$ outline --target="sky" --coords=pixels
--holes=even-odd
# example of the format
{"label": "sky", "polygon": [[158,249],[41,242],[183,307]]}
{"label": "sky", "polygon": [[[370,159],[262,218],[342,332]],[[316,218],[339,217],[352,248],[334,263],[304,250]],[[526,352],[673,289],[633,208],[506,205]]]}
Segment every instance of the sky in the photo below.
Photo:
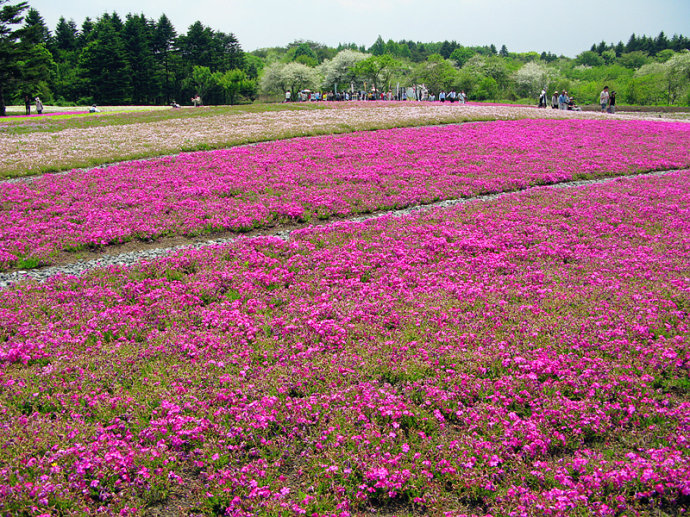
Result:
{"label": "sky", "polygon": [[370,47],[380,34],[384,40],[410,40],[423,42],[453,40],[466,46],[495,44],[499,49],[504,43],[511,52],[546,51],[573,57],[602,40],[608,43],[626,42],[631,34],[655,36],[662,31],[669,37],[675,33],[690,37],[690,0],[583,0],[554,2],[519,0],[289,0],[196,0],[183,2],[175,0],[28,0],[29,5],[38,10],[52,31],[61,16],[74,20],[79,27],[87,16],[94,20],[106,12],[116,11],[123,19],[127,13],[139,14],[157,20],[164,12],[179,33],[185,33],[190,25],[197,21],[215,30],[235,34],[245,52],[275,46],[284,46],[295,40],[310,40],[332,46],[345,42]]}

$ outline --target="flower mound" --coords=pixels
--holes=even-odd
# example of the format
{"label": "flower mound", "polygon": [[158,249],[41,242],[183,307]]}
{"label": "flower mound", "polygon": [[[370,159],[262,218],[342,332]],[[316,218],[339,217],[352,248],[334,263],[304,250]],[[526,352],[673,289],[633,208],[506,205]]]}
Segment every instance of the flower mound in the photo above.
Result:
{"label": "flower mound", "polygon": [[4,292],[0,306],[0,411],[0,513],[133,514],[182,508],[185,513],[348,515],[369,513],[535,515],[611,515],[681,511],[690,502],[690,355],[689,344],[690,172],[680,172],[571,189],[540,188],[488,202],[473,202],[451,210],[301,231],[291,243],[272,238],[248,239],[131,268],[101,270],[81,278],[58,278],[44,285],[23,285]]}
{"label": "flower mound", "polygon": [[61,176],[50,175],[29,183],[0,184],[0,268],[29,263],[46,263],[60,250],[91,249],[135,239],[149,240],[172,235],[194,235],[225,230],[244,231],[289,222],[356,214],[577,179],[690,166],[690,125],[684,123],[580,120],[524,120],[392,130],[275,142],[220,151],[187,154],[175,157],[129,163]]}

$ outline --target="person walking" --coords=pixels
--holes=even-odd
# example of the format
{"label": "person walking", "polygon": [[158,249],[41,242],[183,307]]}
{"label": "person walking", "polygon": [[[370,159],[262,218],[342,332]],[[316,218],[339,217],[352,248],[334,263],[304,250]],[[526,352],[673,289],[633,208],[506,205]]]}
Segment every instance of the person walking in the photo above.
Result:
{"label": "person walking", "polygon": [[613,114],[615,114],[616,94],[616,91],[612,91],[609,96],[609,98],[608,113]]}
{"label": "person walking", "polygon": [[566,90],[563,90],[561,94],[559,95],[558,100],[558,104],[559,110],[567,110],[567,106],[569,99],[568,99]]}
{"label": "person walking", "polygon": [[545,88],[544,89],[543,88],[539,97],[539,103],[538,107],[541,108],[546,108],[547,106],[547,96]]}
{"label": "person walking", "polygon": [[559,95],[557,90],[553,94],[551,101],[551,105],[552,109],[558,109],[558,105],[559,103],[558,99]]}
{"label": "person walking", "polygon": [[26,94],[24,98],[25,104],[26,115],[30,115],[31,107],[31,100],[28,94]]}
{"label": "person walking", "polygon": [[44,108],[42,103],[39,97],[38,96],[35,98],[35,102],[37,111],[38,114],[42,114]]}
{"label": "person walking", "polygon": [[607,111],[607,106],[610,98],[608,86],[605,86],[600,94],[600,98],[599,100],[601,108],[601,112],[603,112]]}

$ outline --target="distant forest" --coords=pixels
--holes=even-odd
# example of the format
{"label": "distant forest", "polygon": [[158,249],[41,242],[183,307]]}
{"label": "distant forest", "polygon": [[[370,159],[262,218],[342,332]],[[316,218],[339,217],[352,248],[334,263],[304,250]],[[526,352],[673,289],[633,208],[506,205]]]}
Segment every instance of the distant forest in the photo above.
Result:
{"label": "distant forest", "polygon": [[41,96],[44,103],[64,105],[111,104],[189,104],[192,97],[199,94],[205,104],[230,104],[250,102],[256,99],[279,100],[287,90],[345,91],[367,89],[386,90],[423,83],[432,93],[463,89],[470,100],[497,100],[533,103],[543,87],[551,91],[566,89],[582,104],[594,104],[604,83],[619,92],[619,103],[647,105],[651,104],[690,105],[690,40],[683,35],[631,36],[626,43],[596,43],[572,59],[546,51],[513,53],[505,45],[471,46],[452,41],[434,42],[395,41],[379,38],[369,47],[346,43],[333,48],[316,42],[299,40],[284,46],[245,52],[234,34],[222,32],[195,22],[183,33],[179,33],[165,14],[156,20],[133,14],[105,13],[95,20],[87,18],[80,25],[63,17],[52,31],[37,10],[25,3],[0,0],[0,109],[7,104],[22,104],[25,96]]}

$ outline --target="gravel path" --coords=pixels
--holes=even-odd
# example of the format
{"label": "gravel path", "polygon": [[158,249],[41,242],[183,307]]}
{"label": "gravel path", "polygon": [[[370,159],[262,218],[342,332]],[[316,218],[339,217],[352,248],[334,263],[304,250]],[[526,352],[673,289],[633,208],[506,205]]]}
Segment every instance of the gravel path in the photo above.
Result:
{"label": "gravel path", "polygon": [[[153,260],[170,254],[179,250],[197,248],[228,243],[242,237],[233,237],[220,239],[209,239],[199,243],[180,245],[167,248],[151,249],[106,256],[91,260],[80,260],[70,264],[58,266],[14,271],[6,273],[0,273],[0,289],[9,287],[13,284],[26,280],[44,281],[56,275],[64,275],[77,276],[91,269],[116,265],[132,265],[140,261]],[[371,215],[348,218],[344,221],[361,222],[387,216],[400,217],[416,212],[451,207],[473,201],[488,201],[516,193],[516,192],[501,193],[477,196],[468,198],[441,201],[432,204],[409,207],[404,209],[384,211]],[[631,179],[643,176],[659,176],[675,172],[675,170],[669,170],[628,176],[566,182],[551,185],[530,187],[519,192],[525,192],[540,188],[573,188],[586,185],[605,183],[610,181]],[[276,233],[267,231],[255,235],[272,235],[288,241],[293,230],[287,229]]]}

